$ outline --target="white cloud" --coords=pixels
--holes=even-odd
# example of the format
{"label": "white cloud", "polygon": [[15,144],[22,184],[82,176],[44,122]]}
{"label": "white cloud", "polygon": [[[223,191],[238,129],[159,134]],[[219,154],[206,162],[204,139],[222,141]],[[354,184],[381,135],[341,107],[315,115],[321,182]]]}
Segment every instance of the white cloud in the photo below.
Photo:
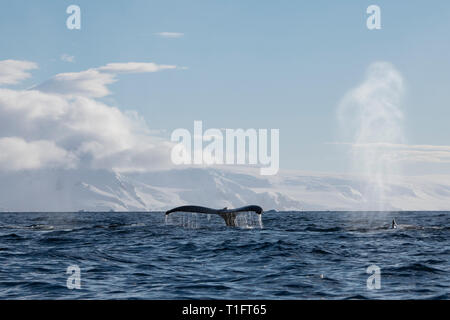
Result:
{"label": "white cloud", "polygon": [[5,171],[12,171],[28,169],[37,169],[55,165],[65,167],[73,167],[75,164],[75,157],[65,150],[55,145],[55,143],[51,141],[40,140],[36,141],[28,142],[21,138],[17,137],[8,137],[6,138],[0,138],[0,170]]}
{"label": "white cloud", "polygon": [[167,38],[179,38],[184,36],[184,33],[176,32],[159,32],[154,34],[160,37]]}
{"label": "white cloud", "polygon": [[140,73],[155,72],[170,69],[176,69],[176,65],[160,65],[153,63],[145,63],[129,62],[127,63],[110,63],[97,69],[102,72],[117,73]]}
{"label": "white cloud", "polygon": [[98,68],[94,68],[79,72],[65,73],[61,73],[56,75],[50,79],[34,88],[40,91],[44,92],[70,96],[81,96],[97,98],[106,96],[110,94],[107,86],[117,81],[116,74],[123,73],[144,73],[155,72],[170,69],[176,69],[175,65],[160,65],[153,63],[145,63],[129,62],[127,63],[111,63]]}
{"label": "white cloud", "polygon": [[37,64],[29,61],[11,60],[4,60],[0,62],[0,85],[8,85],[15,84],[30,77],[31,76],[28,70],[32,70],[37,68]]}
{"label": "white cloud", "polygon": [[63,61],[72,63],[75,62],[75,57],[67,54],[62,54],[60,57],[61,60]]}
{"label": "white cloud", "polygon": [[155,72],[155,65],[129,64],[108,64],[102,72],[95,68],[75,73],[66,73],[58,74],[48,81],[29,90],[16,90],[0,88],[0,127],[1,151],[0,166],[2,170],[35,169],[48,166],[73,166],[123,171],[143,171],[170,166],[170,143],[153,135],[144,120],[135,112],[125,112],[94,99],[110,93],[106,85],[116,81],[114,72],[135,72],[141,67],[147,68],[145,72]]}
{"label": "white cloud", "polygon": [[356,150],[369,150],[374,153],[383,158],[382,160],[388,162],[398,162],[433,163],[450,163],[450,146],[434,145],[411,145],[405,144],[383,143],[331,143],[337,145],[347,145]]}
{"label": "white cloud", "polygon": [[419,145],[391,144],[384,143],[384,144],[378,143],[380,144],[356,144],[352,147],[359,148],[375,148],[379,150],[379,154],[383,154],[388,156],[387,160],[394,162],[408,162],[431,163],[450,163],[450,146]]}
{"label": "white cloud", "polygon": [[110,94],[110,92],[106,86],[116,81],[114,74],[102,73],[94,69],[90,69],[82,72],[66,73],[56,74],[54,77],[34,88],[43,92],[53,93],[62,95],[81,96],[92,97],[96,98],[105,96]]}

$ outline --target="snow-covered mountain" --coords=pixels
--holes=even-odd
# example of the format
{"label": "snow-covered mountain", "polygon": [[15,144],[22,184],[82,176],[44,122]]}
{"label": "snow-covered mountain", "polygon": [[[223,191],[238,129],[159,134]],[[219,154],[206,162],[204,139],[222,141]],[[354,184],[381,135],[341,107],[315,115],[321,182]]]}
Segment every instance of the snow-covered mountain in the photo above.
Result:
{"label": "snow-covered mountain", "polygon": [[[381,205],[372,198],[376,188],[375,184],[357,177],[342,175],[319,174],[285,171],[275,176],[259,176],[257,170],[185,168],[154,172],[126,174],[103,170],[79,169],[55,169],[1,173],[0,178],[0,211],[76,211],[80,210],[93,211],[138,211],[142,210],[151,211],[164,210],[181,204],[195,204],[213,207],[236,207],[248,204],[259,204],[266,210],[272,209],[281,210],[379,210]],[[385,196],[383,209],[404,210],[450,210],[450,177],[442,176],[421,176],[392,179],[384,185]]]}

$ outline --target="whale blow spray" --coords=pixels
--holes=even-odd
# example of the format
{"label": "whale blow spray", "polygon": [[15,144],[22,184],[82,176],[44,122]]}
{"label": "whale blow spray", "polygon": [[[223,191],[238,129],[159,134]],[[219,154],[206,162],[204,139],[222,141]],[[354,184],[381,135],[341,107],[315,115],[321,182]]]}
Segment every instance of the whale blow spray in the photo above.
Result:
{"label": "whale blow spray", "polygon": [[367,71],[365,79],[361,84],[347,93],[342,100],[338,108],[338,117],[341,131],[346,141],[351,141],[351,149],[353,169],[366,177],[367,184],[364,189],[361,209],[372,210],[385,210],[393,208],[386,200],[389,189],[395,182],[395,177],[401,170],[396,159],[395,145],[404,143],[403,124],[403,111],[401,107],[401,102],[404,91],[403,79],[401,75],[392,64],[385,62],[377,62],[370,65]]}

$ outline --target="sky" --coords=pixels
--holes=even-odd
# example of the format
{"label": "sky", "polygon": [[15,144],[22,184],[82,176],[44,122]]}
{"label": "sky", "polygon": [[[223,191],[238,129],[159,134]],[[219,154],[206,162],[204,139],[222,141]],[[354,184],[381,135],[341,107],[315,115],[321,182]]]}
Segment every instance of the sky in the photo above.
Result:
{"label": "sky", "polygon": [[[339,118],[343,103],[362,103],[352,92],[366,93],[360,88],[375,88],[381,83],[370,72],[376,66],[398,79],[388,85],[402,85],[398,92],[383,92],[382,97],[390,98],[394,95],[402,115],[398,122],[380,126],[380,130],[401,126],[401,138],[383,141],[393,144],[382,148],[395,149],[405,171],[411,174],[450,174],[450,61],[450,3],[445,1],[285,1],[40,1],[3,0],[0,5],[0,61],[9,60],[25,61],[36,65],[22,64],[15,71],[20,79],[11,84],[11,73],[4,76],[0,113],[3,117],[0,144],[3,148],[4,168],[19,154],[27,154],[26,150],[52,150],[51,157],[43,153],[33,161],[22,165],[27,169],[58,160],[68,166],[75,165],[86,157],[93,166],[127,169],[127,163],[133,162],[134,168],[141,169],[150,161],[164,162],[153,148],[169,148],[163,143],[177,127],[193,130],[194,120],[202,120],[204,128],[275,128],[280,130],[280,165],[282,169],[328,172],[350,172],[358,169],[351,163],[349,147],[375,141],[361,139],[361,126],[348,136],[342,133],[349,124]],[[373,3],[381,7],[381,30],[368,30],[366,8]],[[81,9],[81,30],[68,30],[66,7],[76,3]],[[11,101],[23,101],[27,98],[34,101],[15,114],[8,111]],[[109,119],[102,133],[92,133],[86,124],[98,125],[105,117]],[[45,117],[30,116],[36,103],[43,106]],[[138,150],[133,156],[119,154],[125,147]],[[43,95],[31,97],[24,93],[26,89],[38,90]],[[53,123],[55,113],[60,115],[59,124]],[[31,120],[20,119],[21,112]],[[57,75],[77,72],[69,77]],[[63,113],[59,105],[67,106]],[[143,148],[153,154],[143,154]],[[369,99],[380,99],[378,94]],[[76,155],[70,153],[76,146]],[[355,112],[365,112],[363,107]]]}

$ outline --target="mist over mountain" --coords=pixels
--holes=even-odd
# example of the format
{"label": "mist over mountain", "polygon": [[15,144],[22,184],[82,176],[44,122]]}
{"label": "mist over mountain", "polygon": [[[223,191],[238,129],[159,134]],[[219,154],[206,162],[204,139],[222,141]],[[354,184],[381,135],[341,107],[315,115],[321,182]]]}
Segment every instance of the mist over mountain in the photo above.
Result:
{"label": "mist over mountain", "polygon": [[[371,200],[370,195],[376,185],[359,177],[345,175],[319,174],[290,171],[282,171],[276,176],[259,176],[256,170],[186,168],[140,173],[122,173],[98,169],[59,169],[28,170],[0,173],[0,211],[145,211],[163,211],[172,207],[185,204],[194,204],[212,207],[237,207],[249,204],[257,204],[268,210],[378,210],[379,204]],[[390,210],[448,210],[450,206],[450,177],[440,176],[427,176],[405,177],[395,180],[397,184],[387,184],[387,196],[384,206]]]}

